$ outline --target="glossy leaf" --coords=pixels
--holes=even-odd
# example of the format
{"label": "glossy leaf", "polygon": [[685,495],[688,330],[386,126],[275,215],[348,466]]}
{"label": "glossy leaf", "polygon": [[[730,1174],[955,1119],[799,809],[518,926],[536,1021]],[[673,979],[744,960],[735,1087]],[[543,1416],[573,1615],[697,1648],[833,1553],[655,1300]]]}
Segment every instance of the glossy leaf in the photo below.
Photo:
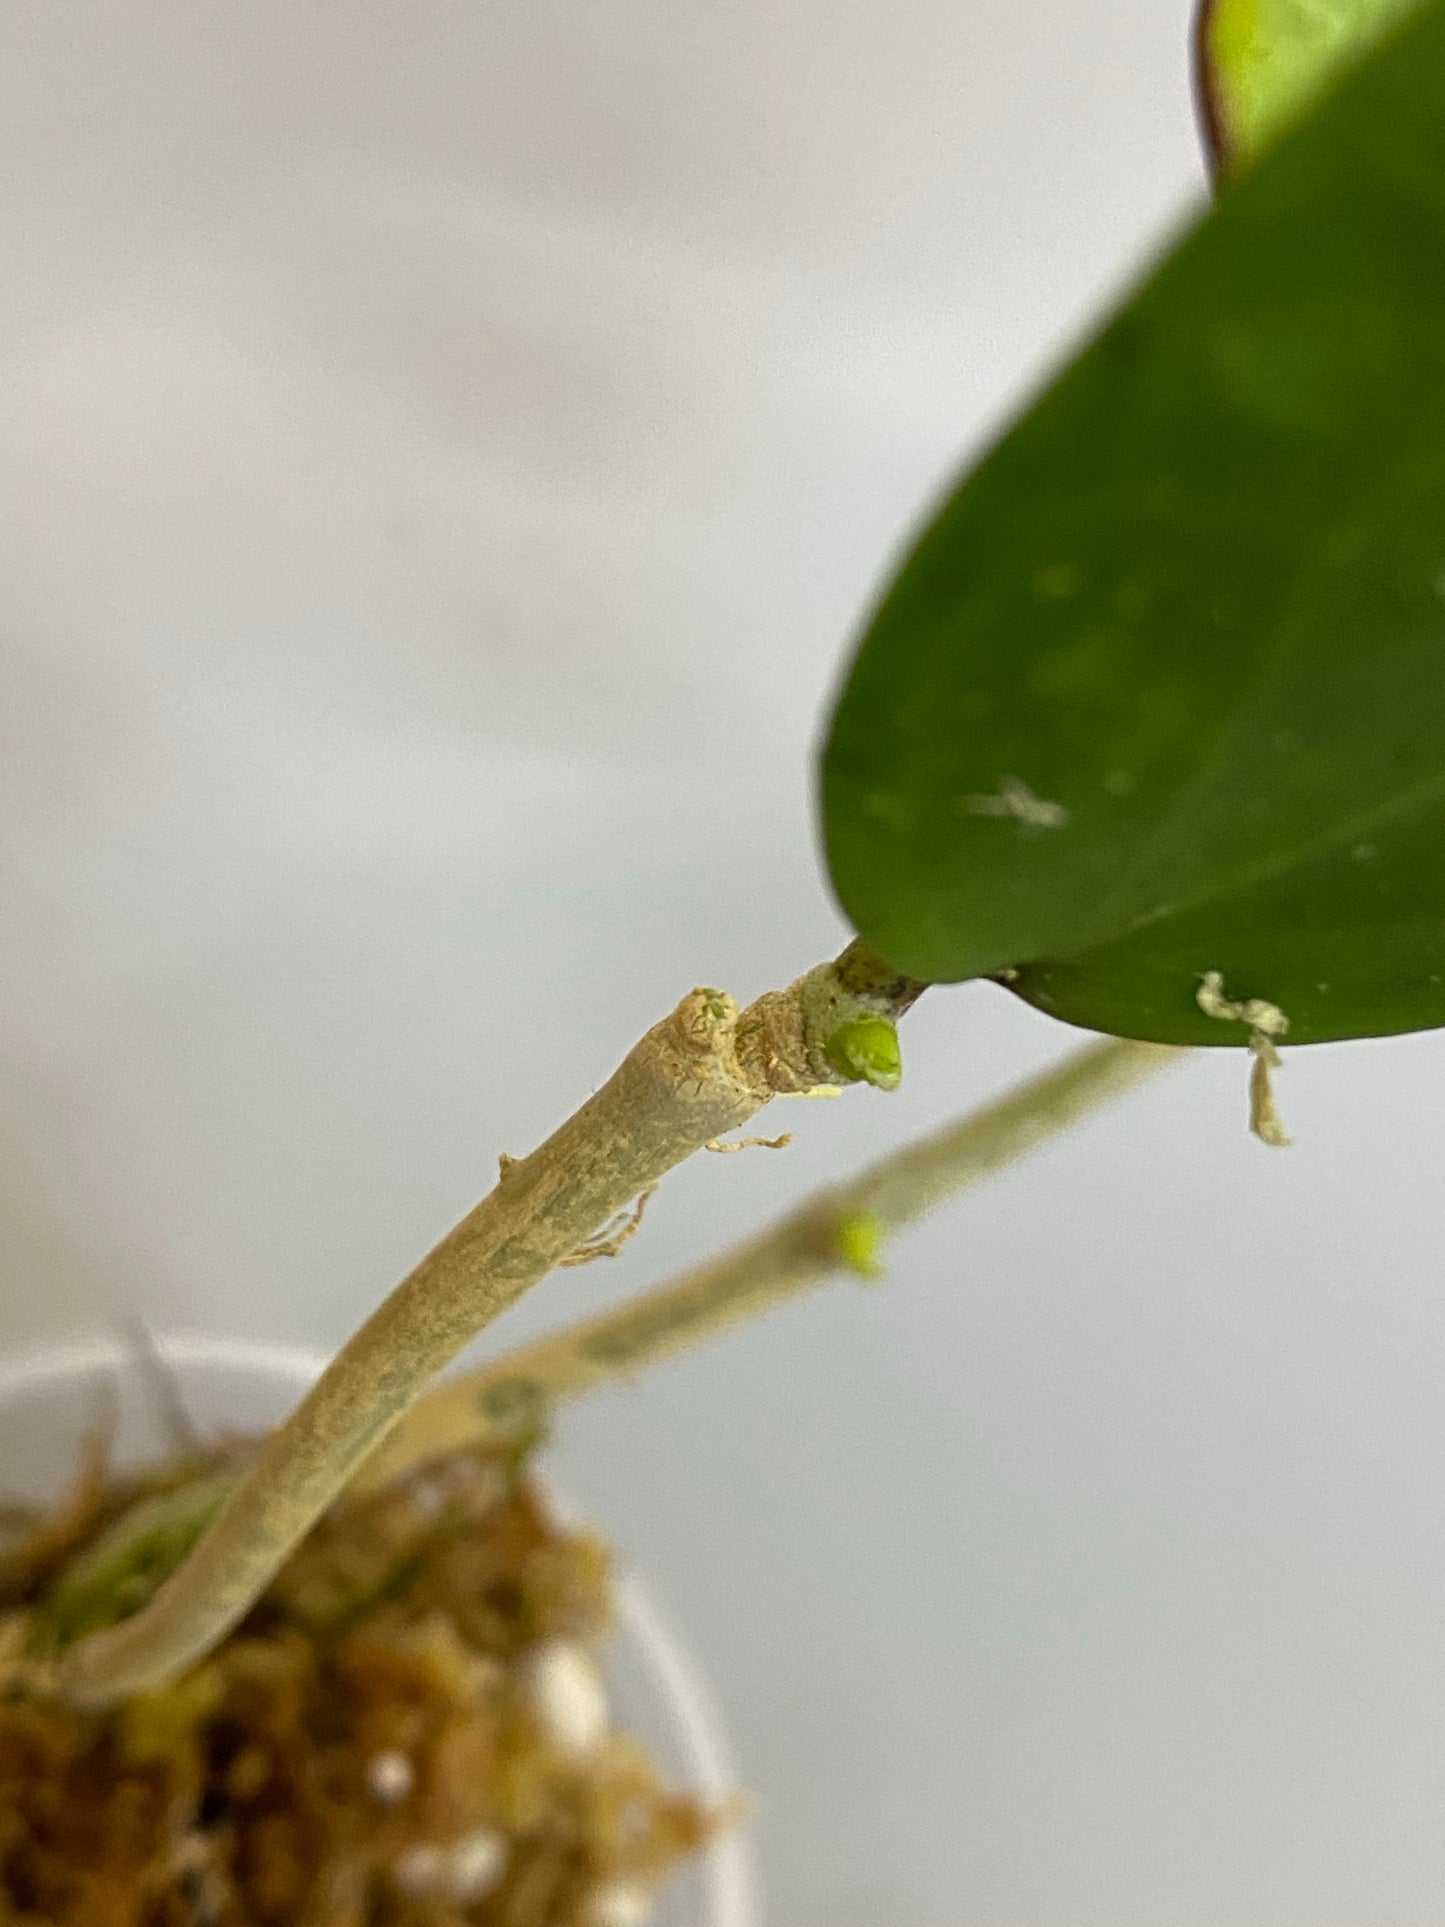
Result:
{"label": "glossy leaf", "polygon": [[866,634],[835,713],[823,767],[824,824],[834,883],[861,936],[901,971],[935,981],[1009,972],[1018,992],[1072,1022],[1125,1035],[1195,1043],[1243,1042],[1243,1028],[1205,1017],[1194,1000],[1204,972],[1221,972],[1226,997],[1271,999],[1289,1016],[1291,1042],[1374,1034],[1445,1024],[1445,3],[1435,0],[1262,157],[942,508],[902,567]]}
{"label": "glossy leaf", "polygon": [[1217,164],[1232,166],[1253,156],[1314,100],[1333,75],[1418,4],[1418,0],[1203,0],[1197,34],[1198,84],[1210,146]]}

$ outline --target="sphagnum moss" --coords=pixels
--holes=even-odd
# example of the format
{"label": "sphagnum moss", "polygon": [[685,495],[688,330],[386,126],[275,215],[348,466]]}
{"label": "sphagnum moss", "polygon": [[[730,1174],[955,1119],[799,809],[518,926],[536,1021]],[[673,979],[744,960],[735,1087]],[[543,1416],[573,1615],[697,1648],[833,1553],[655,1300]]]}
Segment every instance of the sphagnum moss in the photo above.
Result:
{"label": "sphagnum moss", "polygon": [[[91,1465],[65,1505],[11,1546],[0,1589],[0,1919],[9,1927],[534,1927],[595,1927],[622,1899],[638,1915],[678,1861],[704,1843],[722,1819],[688,1794],[666,1790],[640,1746],[612,1728],[595,1656],[611,1625],[608,1553],[589,1533],[560,1529],[517,1454],[469,1452],[367,1498],[341,1503],[319,1524],[245,1620],[205,1661],[169,1685],[99,1715],[70,1710],[46,1691],[49,1580],[74,1549],[137,1497],[134,1484],[106,1484]],[[559,1680],[589,1698],[585,1727],[559,1699]]]}

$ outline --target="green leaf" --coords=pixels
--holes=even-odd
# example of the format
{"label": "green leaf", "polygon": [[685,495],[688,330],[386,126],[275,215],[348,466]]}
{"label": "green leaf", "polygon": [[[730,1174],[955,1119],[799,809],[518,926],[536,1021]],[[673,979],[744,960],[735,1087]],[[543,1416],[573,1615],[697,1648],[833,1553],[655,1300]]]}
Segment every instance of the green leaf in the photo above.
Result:
{"label": "green leaf", "polygon": [[1229,168],[1255,155],[1320,93],[1330,78],[1416,5],[1419,0],[1203,0],[1197,34],[1198,81],[1208,140],[1216,162]]}
{"label": "green leaf", "polygon": [[1243,1042],[1247,1027],[1204,1016],[1194,999],[1205,972],[1221,972],[1226,998],[1270,1000],[1289,1017],[1291,1042],[1385,1033],[1445,1024],[1445,5],[1436,0],[1262,158],[940,510],[895,579],[865,636],[834,716],[822,772],[826,840],[835,887],[863,939],[901,971],[934,982],[1010,972],[1019,993],[1074,1023],[1174,1043]]}

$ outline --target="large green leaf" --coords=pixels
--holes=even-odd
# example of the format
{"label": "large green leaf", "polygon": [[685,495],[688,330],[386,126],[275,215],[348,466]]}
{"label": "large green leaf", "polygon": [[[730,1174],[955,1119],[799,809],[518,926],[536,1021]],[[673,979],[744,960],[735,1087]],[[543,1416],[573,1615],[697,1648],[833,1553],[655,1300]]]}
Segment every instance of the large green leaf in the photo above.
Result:
{"label": "large green leaf", "polygon": [[1207,131],[1216,160],[1228,166],[1256,154],[1318,95],[1333,74],[1375,41],[1385,29],[1418,4],[1418,0],[1202,0],[1197,39],[1198,78]]}
{"label": "large green leaf", "polygon": [[825,831],[836,889],[862,936],[899,969],[935,981],[1011,972],[1019,993],[1074,1023],[1176,1042],[1240,1042],[1243,1029],[1204,1017],[1194,1000],[1203,973],[1222,971],[1226,996],[1273,1000],[1301,1042],[1445,1024],[1445,0],[1435,0],[1264,155],[941,510],[906,561],[868,629],[835,713],[823,767]]}

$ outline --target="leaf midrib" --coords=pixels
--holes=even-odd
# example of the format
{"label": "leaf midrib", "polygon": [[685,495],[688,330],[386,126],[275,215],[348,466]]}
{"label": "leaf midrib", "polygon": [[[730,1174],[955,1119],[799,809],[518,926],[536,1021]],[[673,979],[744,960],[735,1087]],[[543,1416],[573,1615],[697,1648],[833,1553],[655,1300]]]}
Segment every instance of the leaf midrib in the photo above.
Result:
{"label": "leaf midrib", "polygon": [[1070,955],[1077,958],[1125,939],[1167,918],[1191,914],[1235,893],[1252,889],[1299,866],[1329,855],[1339,846],[1348,844],[1434,802],[1445,802],[1445,769],[1427,778],[1316,838],[1234,872],[1214,886],[1166,904],[1153,907],[1102,941],[1085,944]]}
{"label": "leaf midrib", "polygon": [[[1182,785],[1152,833],[1146,838],[1099,912],[1096,928],[1106,932],[1110,918],[1121,914],[1139,883],[1187,821],[1190,809],[1210,788],[1253,715],[1260,692],[1309,646],[1306,622],[1317,600],[1317,584],[1379,528],[1383,514],[1398,497],[1411,495],[1439,466],[1427,446],[1414,460],[1394,464],[1349,517],[1339,524],[1329,545],[1329,560],[1310,579],[1299,581],[1284,602],[1273,632],[1238,700],[1216,726],[1189,779]],[[1152,907],[1127,920],[1116,933],[1092,937],[1071,953],[1077,955],[1119,940],[1163,918],[1206,905],[1328,851],[1334,841],[1357,837],[1427,790],[1445,789],[1444,769],[1439,776],[1411,785],[1339,828],[1241,869],[1174,904]]]}

